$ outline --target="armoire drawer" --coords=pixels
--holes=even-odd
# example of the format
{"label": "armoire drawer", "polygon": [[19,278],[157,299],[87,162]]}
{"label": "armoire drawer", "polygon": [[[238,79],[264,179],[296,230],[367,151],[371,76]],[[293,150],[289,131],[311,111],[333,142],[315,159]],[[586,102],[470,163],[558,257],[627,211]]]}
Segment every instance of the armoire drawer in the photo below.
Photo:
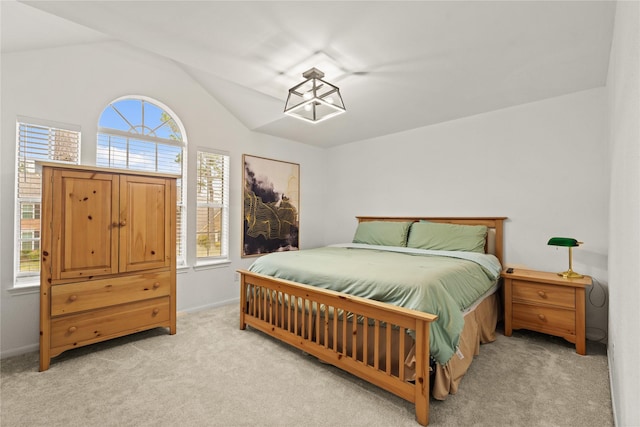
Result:
{"label": "armoire drawer", "polygon": [[57,316],[120,304],[165,296],[170,294],[170,271],[165,272],[141,274],[58,285],[51,286],[51,316]]}
{"label": "armoire drawer", "polygon": [[128,334],[158,326],[169,326],[170,314],[170,299],[168,296],[154,299],[141,301],[95,310],[90,312],[70,315],[56,318],[51,320],[51,347],[53,355],[58,354],[67,349]]}

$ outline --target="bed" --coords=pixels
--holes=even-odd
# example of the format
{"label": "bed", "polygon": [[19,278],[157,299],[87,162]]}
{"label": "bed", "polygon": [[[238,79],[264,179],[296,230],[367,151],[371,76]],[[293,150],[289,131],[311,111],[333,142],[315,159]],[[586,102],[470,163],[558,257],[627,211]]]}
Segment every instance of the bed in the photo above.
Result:
{"label": "bed", "polygon": [[430,395],[441,400],[454,393],[482,343],[493,341],[500,311],[498,289],[503,252],[503,217],[445,218],[441,217],[357,217],[358,223],[353,242],[320,248],[266,255],[257,259],[248,270],[240,270],[240,329],[250,326],[414,403],[417,422],[428,425]]}

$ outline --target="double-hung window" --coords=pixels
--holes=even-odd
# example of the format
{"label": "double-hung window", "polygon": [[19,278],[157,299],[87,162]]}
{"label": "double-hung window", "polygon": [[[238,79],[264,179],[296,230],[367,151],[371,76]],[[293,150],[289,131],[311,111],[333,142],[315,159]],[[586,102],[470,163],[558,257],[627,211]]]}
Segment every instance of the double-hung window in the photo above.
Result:
{"label": "double-hung window", "polygon": [[40,161],[78,164],[80,156],[80,143],[81,135],[79,126],[60,124],[54,124],[41,120],[25,118],[19,118],[17,124],[16,202],[15,227],[16,232],[15,267],[16,286],[35,285],[39,284],[40,262],[40,233],[41,227],[40,218],[42,189],[41,184],[41,175],[36,163]]}
{"label": "double-hung window", "polygon": [[228,258],[229,200],[229,154],[210,151],[200,149],[197,154],[197,184],[196,254],[198,263],[213,262]]}

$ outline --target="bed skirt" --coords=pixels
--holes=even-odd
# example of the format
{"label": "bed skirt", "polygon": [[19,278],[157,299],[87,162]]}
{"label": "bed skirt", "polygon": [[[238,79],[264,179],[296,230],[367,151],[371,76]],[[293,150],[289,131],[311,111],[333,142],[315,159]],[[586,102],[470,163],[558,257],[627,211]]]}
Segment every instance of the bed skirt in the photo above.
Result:
{"label": "bed skirt", "polygon": [[465,316],[465,324],[459,341],[458,352],[444,365],[436,364],[435,372],[432,378],[432,396],[438,400],[444,400],[448,395],[457,393],[459,384],[474,358],[480,351],[480,344],[493,342],[496,338],[495,333],[500,311],[499,291],[484,299],[473,311],[468,312]]}

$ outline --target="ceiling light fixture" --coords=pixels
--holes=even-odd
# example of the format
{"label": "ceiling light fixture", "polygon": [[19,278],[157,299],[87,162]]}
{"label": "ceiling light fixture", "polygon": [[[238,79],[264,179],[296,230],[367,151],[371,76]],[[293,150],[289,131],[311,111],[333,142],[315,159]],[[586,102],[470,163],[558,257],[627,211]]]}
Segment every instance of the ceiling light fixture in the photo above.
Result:
{"label": "ceiling light fixture", "polygon": [[310,122],[317,123],[346,112],[339,88],[323,80],[324,73],[316,68],[312,68],[302,74],[306,80],[290,89],[286,102],[284,113],[290,116]]}

